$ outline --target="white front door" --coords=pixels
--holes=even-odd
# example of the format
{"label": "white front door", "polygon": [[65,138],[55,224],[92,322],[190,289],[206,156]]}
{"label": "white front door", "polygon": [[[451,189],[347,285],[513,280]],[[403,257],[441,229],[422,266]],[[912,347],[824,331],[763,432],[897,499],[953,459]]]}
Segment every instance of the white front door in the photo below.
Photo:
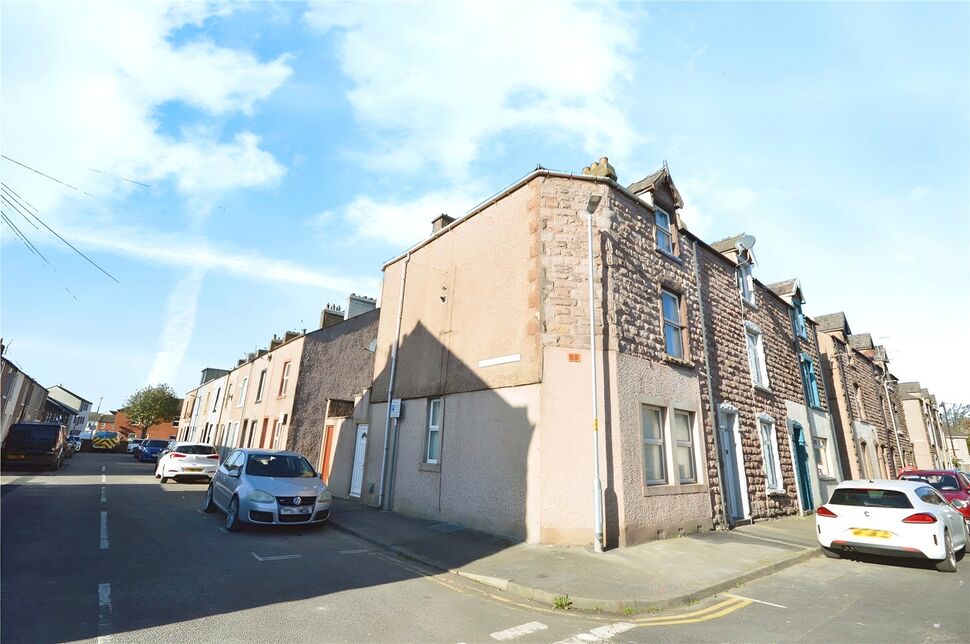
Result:
{"label": "white front door", "polygon": [[351,485],[349,494],[353,497],[359,497],[361,493],[364,471],[364,464],[366,453],[366,445],[367,441],[368,425],[364,424],[357,425],[357,434]]}

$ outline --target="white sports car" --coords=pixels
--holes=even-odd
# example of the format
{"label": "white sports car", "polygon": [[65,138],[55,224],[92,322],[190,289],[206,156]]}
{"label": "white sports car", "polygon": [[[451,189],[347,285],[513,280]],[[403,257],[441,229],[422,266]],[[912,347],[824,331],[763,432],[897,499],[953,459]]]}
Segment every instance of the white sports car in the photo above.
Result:
{"label": "white sports car", "polygon": [[169,479],[190,478],[204,477],[211,480],[219,466],[219,454],[211,444],[179,442],[170,444],[168,448],[158,458],[155,475],[163,484]]}
{"label": "white sports car", "polygon": [[968,529],[962,515],[938,492],[925,482],[900,480],[850,480],[839,484],[834,490],[830,501],[816,510],[816,521],[818,540],[825,556],[836,558],[853,553],[922,558],[932,560],[939,571],[956,572],[956,561],[967,551]]}

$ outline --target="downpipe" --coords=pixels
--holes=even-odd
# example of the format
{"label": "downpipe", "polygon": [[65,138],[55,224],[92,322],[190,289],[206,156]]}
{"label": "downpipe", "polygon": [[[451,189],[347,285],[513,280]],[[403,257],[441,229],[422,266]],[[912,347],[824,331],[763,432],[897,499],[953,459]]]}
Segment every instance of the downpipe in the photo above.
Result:
{"label": "downpipe", "polygon": [[380,482],[378,496],[378,506],[383,509],[386,483],[386,471],[390,442],[391,409],[395,380],[399,345],[403,314],[403,307],[407,272],[411,251],[405,255],[402,271],[394,343],[392,347],[387,397],[383,448],[380,473]]}

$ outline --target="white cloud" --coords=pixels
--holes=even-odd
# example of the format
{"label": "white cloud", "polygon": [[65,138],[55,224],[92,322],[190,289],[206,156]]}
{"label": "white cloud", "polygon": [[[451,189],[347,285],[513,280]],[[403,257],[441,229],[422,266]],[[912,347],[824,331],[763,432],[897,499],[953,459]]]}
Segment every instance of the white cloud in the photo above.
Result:
{"label": "white cloud", "polygon": [[513,6],[499,3],[344,3],[316,2],[304,19],[323,33],[335,33],[342,67],[355,85],[348,98],[360,123],[371,132],[374,145],[361,162],[378,169],[463,179],[489,139],[522,129],[541,134],[552,141],[572,137],[593,158],[605,154],[623,163],[639,139],[624,110],[623,85],[632,81],[631,55],[637,36],[625,14],[613,5],[598,3],[518,3]]}
{"label": "white cloud", "polygon": [[163,331],[160,340],[160,348],[156,354],[150,371],[144,383],[150,385],[175,382],[194,330],[199,297],[206,270],[202,268],[194,268],[184,276],[170,293],[166,305]]}
{"label": "white cloud", "polygon": [[[285,55],[265,63],[247,51],[220,47],[202,37],[174,46],[168,39],[175,30],[229,10],[224,6],[196,3],[35,3],[5,4],[2,28],[3,78],[3,152],[100,197],[116,196],[132,186],[113,179],[111,174],[148,182],[172,178],[181,193],[188,195],[274,184],[286,171],[269,153],[259,148],[259,137],[243,131],[224,141],[217,131],[195,128],[173,135],[160,133],[156,110],[166,103],[180,101],[210,115],[251,112],[255,103],[271,93],[292,74]],[[4,176],[32,197],[40,211],[51,213],[70,192],[3,162]],[[91,167],[110,175],[92,174]]]}
{"label": "white cloud", "polygon": [[342,217],[353,226],[358,238],[385,242],[401,249],[406,248],[431,234],[431,221],[443,213],[458,219],[483,200],[481,196],[463,189],[450,190],[430,192],[409,200],[394,200],[388,199],[379,201],[367,196],[358,196],[341,212]]}

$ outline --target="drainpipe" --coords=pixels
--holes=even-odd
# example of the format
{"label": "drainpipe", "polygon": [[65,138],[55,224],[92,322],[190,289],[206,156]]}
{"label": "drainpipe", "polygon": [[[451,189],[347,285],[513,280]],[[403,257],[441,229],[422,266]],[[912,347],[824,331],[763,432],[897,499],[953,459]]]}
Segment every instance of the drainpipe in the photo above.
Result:
{"label": "drainpipe", "polygon": [[603,528],[602,485],[600,475],[598,416],[597,370],[596,361],[595,328],[594,266],[593,251],[593,215],[603,197],[599,195],[591,195],[586,207],[587,220],[588,248],[589,332],[591,364],[591,386],[594,469],[593,491],[594,499],[594,552],[603,553]]}
{"label": "drainpipe", "polygon": [[399,343],[403,316],[403,306],[408,265],[412,251],[408,251],[404,259],[401,280],[394,343],[392,347],[387,399],[387,406],[385,422],[384,441],[381,464],[378,500],[378,507],[383,507],[386,480],[385,473],[389,448],[389,434],[391,422],[391,402],[393,398]]}
{"label": "drainpipe", "polygon": [[720,442],[719,431],[720,431],[718,414],[712,386],[711,369],[712,361],[709,354],[708,335],[701,286],[699,263],[698,245],[696,239],[692,241],[695,287],[698,299],[702,340],[704,349],[705,371],[705,376],[712,417],[712,430],[711,435],[716,456],[715,463],[720,494],[720,508],[725,525],[730,528],[730,518],[727,513],[726,509],[724,483],[722,476]]}
{"label": "drainpipe", "polygon": [[[901,467],[904,465],[903,457],[903,453],[900,445],[899,432],[896,420],[891,396],[888,388],[887,375],[884,371],[883,378],[884,389],[886,394],[886,400],[889,407],[892,422],[895,436],[895,441]],[[895,462],[893,462],[893,466],[895,469]]]}

